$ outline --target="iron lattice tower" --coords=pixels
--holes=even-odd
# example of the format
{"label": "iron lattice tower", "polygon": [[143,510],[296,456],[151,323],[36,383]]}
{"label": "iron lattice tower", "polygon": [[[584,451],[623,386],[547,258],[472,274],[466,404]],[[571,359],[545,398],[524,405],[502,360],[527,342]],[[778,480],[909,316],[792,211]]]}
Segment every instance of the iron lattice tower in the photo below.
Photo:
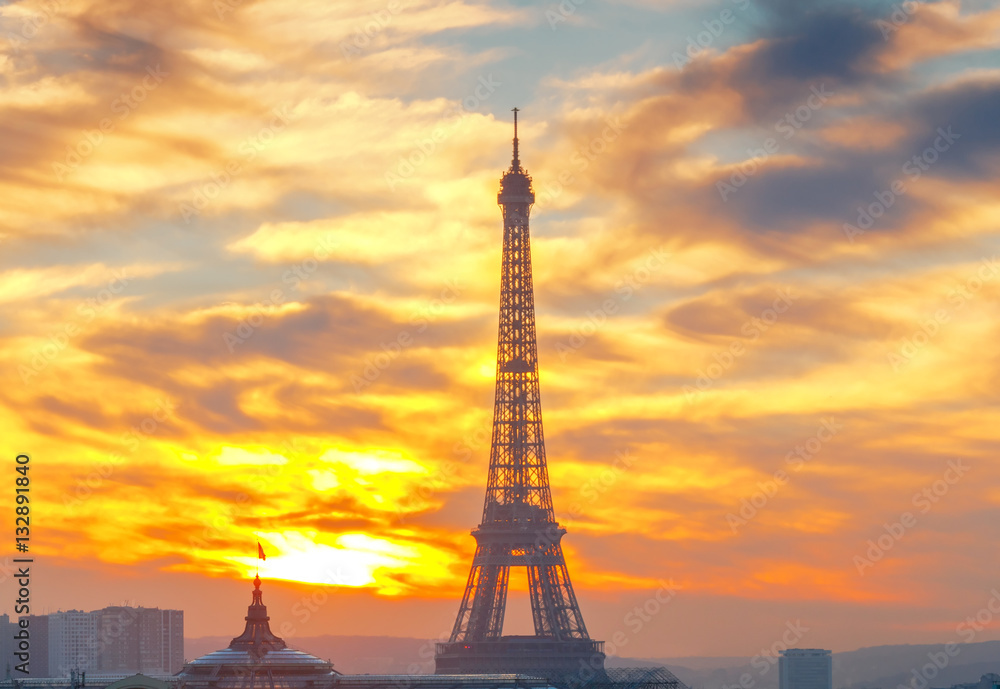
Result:
{"label": "iron lattice tower", "polygon": [[[535,199],[530,177],[519,163],[516,108],[514,110],[513,162],[502,178],[498,199],[504,223],[495,401],[489,473],[481,524],[472,531],[477,547],[457,618],[449,642],[437,645],[436,672],[509,672],[562,674],[578,670],[581,661],[594,670],[603,669],[603,643],[590,640],[570,580],[560,542],[566,531],[555,520],[547,469],[541,413],[528,214]],[[526,567],[535,635],[514,637],[502,635],[511,567]]]}

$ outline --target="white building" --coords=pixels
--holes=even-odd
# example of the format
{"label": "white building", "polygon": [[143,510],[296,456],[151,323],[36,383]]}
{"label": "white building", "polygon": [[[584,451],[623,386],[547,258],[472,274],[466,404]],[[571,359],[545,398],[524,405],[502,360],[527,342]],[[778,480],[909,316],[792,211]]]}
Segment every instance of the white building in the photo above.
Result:
{"label": "white building", "polygon": [[779,689],[832,689],[832,652],[828,650],[816,649],[789,649],[782,652],[779,661]]}
{"label": "white building", "polygon": [[73,610],[48,614],[49,626],[48,652],[49,658],[49,676],[58,677],[68,676],[71,670],[79,670],[85,672],[95,672],[98,668],[97,619],[93,613]]}

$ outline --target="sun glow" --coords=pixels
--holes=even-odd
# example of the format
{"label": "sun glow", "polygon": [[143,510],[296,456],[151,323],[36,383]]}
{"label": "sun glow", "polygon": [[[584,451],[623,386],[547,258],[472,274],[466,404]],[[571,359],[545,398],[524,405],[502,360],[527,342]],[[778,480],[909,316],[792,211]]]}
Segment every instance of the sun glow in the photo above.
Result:
{"label": "sun glow", "polygon": [[259,537],[268,556],[264,562],[252,557],[233,557],[232,561],[239,563],[247,576],[259,570],[263,577],[319,585],[374,588],[381,595],[397,595],[412,591],[413,587],[398,580],[398,574],[421,566],[429,578],[448,579],[447,571],[426,566],[433,562],[442,562],[440,554],[422,544],[406,545],[384,538],[378,538],[362,533],[351,533],[334,536],[312,532],[304,533],[288,531],[260,533]]}

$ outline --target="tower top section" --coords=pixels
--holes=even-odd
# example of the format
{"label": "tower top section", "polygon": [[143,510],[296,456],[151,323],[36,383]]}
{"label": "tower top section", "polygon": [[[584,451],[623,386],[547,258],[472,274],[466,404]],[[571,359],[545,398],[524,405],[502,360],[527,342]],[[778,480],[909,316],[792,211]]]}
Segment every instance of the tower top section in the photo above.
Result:
{"label": "tower top section", "polygon": [[530,206],[535,202],[535,196],[531,184],[531,178],[521,166],[519,156],[519,143],[517,133],[517,115],[519,108],[513,108],[514,120],[513,156],[510,167],[501,179],[501,190],[498,196],[498,204],[504,206]]}

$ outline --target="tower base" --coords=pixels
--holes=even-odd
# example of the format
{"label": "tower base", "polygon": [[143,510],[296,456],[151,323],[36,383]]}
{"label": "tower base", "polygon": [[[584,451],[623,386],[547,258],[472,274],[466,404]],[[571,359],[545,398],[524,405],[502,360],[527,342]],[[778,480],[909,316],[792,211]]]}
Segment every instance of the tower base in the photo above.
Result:
{"label": "tower base", "polygon": [[528,636],[506,636],[494,641],[437,643],[434,669],[436,674],[519,674],[551,678],[569,678],[579,676],[582,685],[604,669],[603,642],[586,639],[558,640]]}

